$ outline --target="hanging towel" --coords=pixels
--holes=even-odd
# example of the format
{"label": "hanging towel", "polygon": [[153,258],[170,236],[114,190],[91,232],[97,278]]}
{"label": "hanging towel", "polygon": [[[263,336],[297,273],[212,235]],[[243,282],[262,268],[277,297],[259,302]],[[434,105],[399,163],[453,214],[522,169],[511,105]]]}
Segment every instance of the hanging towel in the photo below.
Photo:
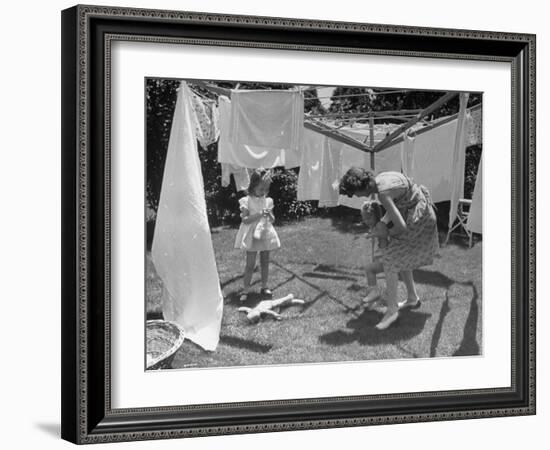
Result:
{"label": "hanging towel", "polygon": [[414,157],[415,141],[415,137],[412,132],[411,134],[410,129],[404,133],[403,140],[401,144],[401,170],[403,174],[410,178],[414,178]]}
{"label": "hanging towel", "polygon": [[473,195],[467,222],[467,228],[471,231],[477,233],[482,234],[482,194],[483,186],[482,177],[483,157],[482,155],[479,165],[476,178]]}
{"label": "hanging towel", "polygon": [[308,129],[304,129],[303,140],[303,145],[301,153],[301,160],[298,180],[297,197],[298,201],[319,200],[320,196],[321,182],[321,171],[322,165],[323,147],[325,139],[324,135]]}
{"label": "hanging towel", "polygon": [[339,185],[341,174],[341,157],[343,144],[327,137],[324,138],[323,149],[320,190],[319,203],[319,207],[331,207],[338,206],[339,198]]}
{"label": "hanging towel", "polygon": [[250,173],[249,169],[229,164],[223,163],[221,165],[221,183],[223,187],[229,186],[230,182],[230,176],[232,175],[235,182],[235,186],[237,191],[243,191],[247,189],[250,183]]}
{"label": "hanging towel", "polygon": [[299,152],[301,145],[301,140],[303,129],[304,97],[302,93],[296,90],[233,90],[231,96],[231,119],[232,141],[234,145],[249,145],[273,148],[283,148],[288,151]]}
{"label": "hanging towel", "polygon": [[156,270],[164,285],[162,302],[164,319],[179,323],[184,328],[186,337],[206,350],[215,350],[218,343],[223,309],[223,299],[216,267],[215,258],[207,216],[203,182],[195,132],[195,118],[191,103],[191,91],[183,81],[178,91],[167,154],[152,248],[152,257]]}
{"label": "hanging towel", "polygon": [[468,92],[459,94],[459,110],[457,120],[457,124],[452,161],[451,194],[451,202],[449,214],[449,221],[448,226],[450,230],[456,219],[459,201],[464,195],[464,183],[466,139],[467,123],[466,109],[469,96]]}
{"label": "hanging towel", "polygon": [[265,169],[279,166],[283,166],[287,168],[298,167],[300,163],[299,155],[295,151],[288,152],[282,148],[270,148],[266,146],[257,146],[233,144],[231,136],[232,109],[230,100],[226,97],[220,95],[219,100],[219,119],[220,135],[218,145],[218,162],[225,163],[252,169]]}

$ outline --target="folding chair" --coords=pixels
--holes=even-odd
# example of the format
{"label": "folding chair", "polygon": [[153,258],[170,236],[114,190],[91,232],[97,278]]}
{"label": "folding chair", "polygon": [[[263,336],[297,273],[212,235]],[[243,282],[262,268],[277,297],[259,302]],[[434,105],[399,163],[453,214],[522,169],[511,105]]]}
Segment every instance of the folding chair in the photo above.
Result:
{"label": "folding chair", "polygon": [[463,231],[468,238],[469,242],[469,248],[471,248],[473,244],[473,234],[467,227],[468,216],[470,212],[472,201],[471,199],[459,199],[459,202],[457,210],[457,218],[454,224],[448,231],[445,243],[446,244],[448,243],[451,233],[458,228],[462,228]]}

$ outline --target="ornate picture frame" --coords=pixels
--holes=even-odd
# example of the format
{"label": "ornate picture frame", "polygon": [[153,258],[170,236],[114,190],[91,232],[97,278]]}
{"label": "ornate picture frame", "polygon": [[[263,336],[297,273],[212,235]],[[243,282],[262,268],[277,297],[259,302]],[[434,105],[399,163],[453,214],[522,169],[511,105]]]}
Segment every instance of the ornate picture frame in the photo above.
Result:
{"label": "ornate picture frame", "polygon": [[[62,437],[76,444],[90,443],[370,425],[535,414],[535,36],[530,34],[444,29],[247,16],[241,16],[78,5],[62,12]],[[512,139],[512,239],[511,386],[483,389],[300,399],[123,409],[113,409],[111,403],[111,274],[111,196],[111,129],[110,120],[111,78],[111,44],[116,41],[154,42],[161,44],[188,44],[287,50],[506,62],[511,65]]]}

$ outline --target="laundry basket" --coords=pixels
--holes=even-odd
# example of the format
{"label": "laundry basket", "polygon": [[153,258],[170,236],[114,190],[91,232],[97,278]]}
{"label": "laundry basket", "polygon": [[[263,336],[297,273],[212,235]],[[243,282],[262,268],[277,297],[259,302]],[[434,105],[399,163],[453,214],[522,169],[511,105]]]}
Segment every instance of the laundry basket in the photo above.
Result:
{"label": "laundry basket", "polygon": [[176,323],[163,320],[148,320],[146,324],[146,366],[147,370],[165,369],[170,368],[176,352],[182,346],[184,339],[184,330]]}

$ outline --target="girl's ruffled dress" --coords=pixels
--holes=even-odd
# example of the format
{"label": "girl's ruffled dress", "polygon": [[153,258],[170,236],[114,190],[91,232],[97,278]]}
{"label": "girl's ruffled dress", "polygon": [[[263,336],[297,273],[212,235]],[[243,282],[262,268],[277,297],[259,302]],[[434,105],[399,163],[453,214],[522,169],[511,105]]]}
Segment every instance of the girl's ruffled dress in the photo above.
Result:
{"label": "girl's ruffled dress", "polygon": [[[267,221],[265,230],[262,233],[262,237],[259,239],[254,238],[254,231],[256,227],[261,219],[247,224],[241,222],[241,224],[236,236],[234,248],[249,251],[268,251],[280,248],[280,241],[276,231],[271,222]],[[250,215],[261,213],[265,209],[273,210],[273,200],[269,197],[244,196],[239,201],[240,210],[247,209]]]}

